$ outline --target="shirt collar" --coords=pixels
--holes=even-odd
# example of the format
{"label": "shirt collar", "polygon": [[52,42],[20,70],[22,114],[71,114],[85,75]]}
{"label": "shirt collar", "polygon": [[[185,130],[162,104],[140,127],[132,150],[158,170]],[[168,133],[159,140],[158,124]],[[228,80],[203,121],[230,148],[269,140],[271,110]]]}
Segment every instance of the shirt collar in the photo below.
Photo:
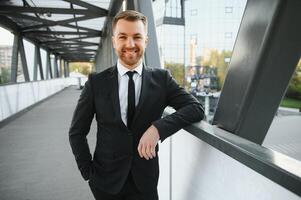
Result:
{"label": "shirt collar", "polygon": [[137,67],[132,70],[130,70],[124,66],[120,63],[119,58],[117,62],[117,67],[119,75],[122,76],[128,72],[129,71],[136,71],[141,77],[142,73],[142,68],[143,64],[142,66],[142,60],[141,62]]}

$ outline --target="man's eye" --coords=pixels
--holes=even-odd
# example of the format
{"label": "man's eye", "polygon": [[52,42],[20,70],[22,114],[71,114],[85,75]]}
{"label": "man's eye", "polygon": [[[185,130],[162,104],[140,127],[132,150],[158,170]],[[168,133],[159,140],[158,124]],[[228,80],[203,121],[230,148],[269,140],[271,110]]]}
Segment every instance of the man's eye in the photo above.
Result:
{"label": "man's eye", "polygon": [[126,39],[126,37],[124,36],[120,36],[119,39]]}
{"label": "man's eye", "polygon": [[140,36],[136,36],[133,38],[138,39],[142,39],[142,37]]}

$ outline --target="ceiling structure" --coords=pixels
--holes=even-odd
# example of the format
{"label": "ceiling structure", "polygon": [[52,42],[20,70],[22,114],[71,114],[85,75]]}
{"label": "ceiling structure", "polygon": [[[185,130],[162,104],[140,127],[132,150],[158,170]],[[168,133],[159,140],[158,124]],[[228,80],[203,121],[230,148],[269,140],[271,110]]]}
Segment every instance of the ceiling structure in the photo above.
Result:
{"label": "ceiling structure", "polygon": [[69,62],[80,61],[94,61],[103,32],[108,16],[114,16],[121,6],[122,0],[63,0],[0,0],[0,23],[13,32],[20,35],[52,53]]}

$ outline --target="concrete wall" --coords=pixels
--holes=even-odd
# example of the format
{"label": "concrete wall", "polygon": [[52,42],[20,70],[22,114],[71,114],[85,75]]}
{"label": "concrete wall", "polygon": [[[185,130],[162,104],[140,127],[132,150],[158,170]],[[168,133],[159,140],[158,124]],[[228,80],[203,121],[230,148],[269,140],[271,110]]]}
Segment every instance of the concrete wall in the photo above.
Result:
{"label": "concrete wall", "polygon": [[[281,200],[285,199],[290,200],[296,200],[301,198],[279,185],[237,161],[220,151],[185,131],[181,130],[168,141],[161,144],[159,152],[160,158],[160,177],[158,189],[160,198],[164,200],[214,200],[218,199],[229,200],[255,200]],[[169,164],[171,154],[172,156],[172,168]],[[170,198],[169,192],[171,187],[172,198]],[[172,150],[170,154],[170,141],[172,144]],[[172,181],[170,186],[169,181],[170,177]],[[170,171],[172,175],[169,177]]]}
{"label": "concrete wall", "polygon": [[40,81],[31,82],[17,83],[19,84],[4,85],[0,86],[0,122],[5,119],[30,106],[60,91],[74,82],[74,80],[66,78],[62,78],[60,79],[55,79]]}

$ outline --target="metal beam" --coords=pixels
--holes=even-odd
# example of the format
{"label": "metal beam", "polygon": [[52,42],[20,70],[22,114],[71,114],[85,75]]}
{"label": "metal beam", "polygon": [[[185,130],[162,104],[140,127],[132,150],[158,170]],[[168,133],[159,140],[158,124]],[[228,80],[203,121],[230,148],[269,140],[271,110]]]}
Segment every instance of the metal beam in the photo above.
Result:
{"label": "metal beam", "polygon": [[103,8],[98,7],[91,4],[87,3],[83,1],[77,0],[63,0],[65,1],[79,6],[87,8],[88,10],[94,13],[98,13],[103,15],[107,15],[108,14],[108,10],[107,10]]}
{"label": "metal beam", "polygon": [[0,23],[2,27],[6,29],[12,31],[10,32],[18,33],[20,32],[19,28],[15,22],[14,22],[10,19],[5,16],[0,15]]}
{"label": "metal beam", "polygon": [[29,30],[42,28],[43,27],[47,27],[56,26],[58,25],[63,26],[69,28],[78,29],[80,30],[92,32],[99,33],[99,31],[94,29],[78,26],[78,27],[71,24],[64,24],[66,23],[61,24],[53,23],[54,24],[49,25],[51,24],[45,24],[33,26],[27,27],[21,29],[22,32],[25,32]]}
{"label": "metal beam", "polygon": [[258,144],[262,144],[267,132],[281,101],[291,77],[295,70],[298,61],[300,57],[301,47],[301,28],[300,24],[301,14],[300,10],[301,4],[301,0],[267,0],[263,1],[259,0],[249,0],[247,4],[235,45],[229,68],[213,121],[218,126],[235,134],[254,142]]}
{"label": "metal beam", "polygon": [[41,57],[40,46],[34,45],[37,46],[38,51],[37,52],[37,59],[39,67],[40,76],[41,80],[44,80],[44,74],[42,64]]}
{"label": "metal beam", "polygon": [[46,76],[48,80],[48,78],[52,79],[53,78],[53,74],[51,64],[50,53],[51,52],[47,51],[46,64]]}
{"label": "metal beam", "polygon": [[[42,41],[41,44],[46,44],[58,42],[67,41],[73,41],[77,42],[81,39],[93,38],[95,36],[81,36],[83,37],[78,37],[59,39],[54,38],[54,40],[48,41]],[[95,44],[99,45],[97,43],[93,43]],[[84,42],[83,40],[82,42]]]}
{"label": "metal beam", "polygon": [[77,35],[81,34],[79,35],[95,36],[101,36],[101,32],[99,31],[93,33],[89,32],[79,32],[79,33],[75,31],[28,31],[23,33],[25,34],[23,35],[46,35],[50,34],[61,35]]}
{"label": "metal beam", "polygon": [[24,76],[26,82],[29,82],[30,80],[29,74],[28,72],[28,68],[27,64],[25,51],[23,41],[23,37],[21,36],[18,37],[19,41],[19,50],[22,63],[23,72]]}
{"label": "metal beam", "polygon": [[12,56],[11,71],[11,79],[10,81],[15,83],[17,80],[18,61],[19,44],[19,37],[18,35],[14,35],[14,39],[12,52]]}
{"label": "metal beam", "polygon": [[96,43],[81,41],[74,41],[73,43],[71,42],[65,43],[64,41],[66,40],[62,40],[58,41],[51,41],[50,43],[50,41],[46,43],[41,43],[44,44],[52,45],[57,44],[61,44],[61,46],[68,45],[72,45],[87,46],[85,45],[90,46],[88,45],[92,46],[90,45],[95,46],[99,45]]}
{"label": "metal beam", "polygon": [[87,15],[100,16],[104,16],[103,14],[98,12],[94,12],[88,9],[73,9],[59,8],[41,7],[29,7],[11,6],[1,6],[0,9],[0,14],[17,13],[30,13],[49,14],[66,14],[71,15],[69,14]]}
{"label": "metal beam", "polygon": [[59,76],[59,71],[57,63],[57,55],[54,55],[54,72],[55,76],[53,77],[58,78]]}
{"label": "metal beam", "polygon": [[33,81],[37,81],[37,77],[38,65],[38,54],[37,56],[38,52],[38,48],[37,45],[34,45],[35,49],[34,50],[34,59],[33,74]]}
{"label": "metal beam", "polygon": [[55,51],[60,54],[61,53],[80,53],[85,54],[87,52],[96,52],[96,50],[82,49],[70,49],[72,50],[68,49],[60,49]]}
{"label": "metal beam", "polygon": [[16,13],[8,13],[4,15],[10,16],[15,18],[26,19],[42,23],[43,24],[31,26],[25,27],[22,29],[23,31],[31,29],[37,29],[50,26],[54,26],[59,25],[64,26],[64,24],[66,24],[71,23],[77,21],[81,21],[96,18],[96,17],[92,15],[90,16],[82,16],[74,18],[67,19],[58,21],[54,21],[40,18],[28,15]]}

